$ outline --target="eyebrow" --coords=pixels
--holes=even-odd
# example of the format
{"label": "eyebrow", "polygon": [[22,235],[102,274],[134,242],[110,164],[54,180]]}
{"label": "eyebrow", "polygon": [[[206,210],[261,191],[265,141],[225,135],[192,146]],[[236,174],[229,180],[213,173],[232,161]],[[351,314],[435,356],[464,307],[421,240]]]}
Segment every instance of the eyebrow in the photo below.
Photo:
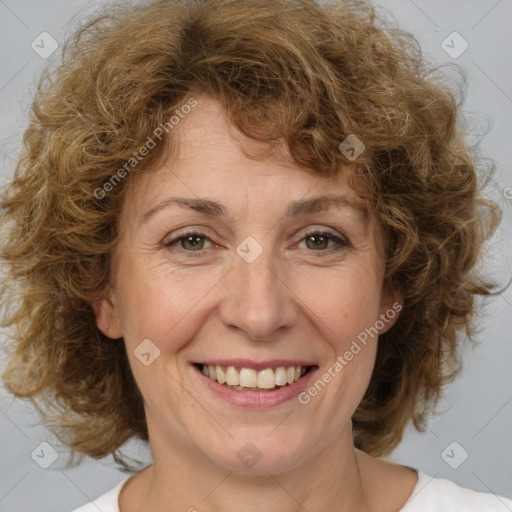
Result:
{"label": "eyebrow", "polygon": [[[300,200],[290,203],[284,217],[289,218],[298,216],[327,210],[336,207],[349,207],[355,210],[366,220],[369,211],[362,200],[355,199],[344,196],[318,196],[313,198]],[[165,199],[149,210],[142,215],[142,221],[145,222],[156,213],[172,204],[179,204],[209,216],[216,217],[227,217],[227,212],[223,205],[213,200],[190,198],[170,197]]]}

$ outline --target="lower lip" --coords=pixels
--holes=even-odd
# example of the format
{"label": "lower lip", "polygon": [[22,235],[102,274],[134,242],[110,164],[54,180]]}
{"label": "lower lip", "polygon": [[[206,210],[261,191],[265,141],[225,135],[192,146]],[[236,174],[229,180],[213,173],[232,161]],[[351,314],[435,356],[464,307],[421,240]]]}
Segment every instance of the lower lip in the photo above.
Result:
{"label": "lower lip", "polygon": [[205,376],[197,366],[192,366],[201,380],[211,391],[221,398],[237,406],[248,408],[270,408],[281,404],[289,400],[296,398],[308,385],[318,368],[312,368],[309,372],[296,382],[272,391],[239,391],[217,382]]}

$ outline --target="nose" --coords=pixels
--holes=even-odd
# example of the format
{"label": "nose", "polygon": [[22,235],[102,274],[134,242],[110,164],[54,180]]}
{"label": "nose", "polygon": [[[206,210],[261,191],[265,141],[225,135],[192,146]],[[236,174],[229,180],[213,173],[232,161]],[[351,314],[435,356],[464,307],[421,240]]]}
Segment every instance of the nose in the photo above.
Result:
{"label": "nose", "polygon": [[298,315],[297,299],[292,290],[290,284],[286,282],[286,277],[273,260],[272,251],[263,250],[256,260],[249,263],[237,255],[235,259],[234,266],[224,281],[224,289],[223,298],[219,306],[221,319],[226,327],[243,332],[244,336],[253,341],[273,341],[296,322]]}

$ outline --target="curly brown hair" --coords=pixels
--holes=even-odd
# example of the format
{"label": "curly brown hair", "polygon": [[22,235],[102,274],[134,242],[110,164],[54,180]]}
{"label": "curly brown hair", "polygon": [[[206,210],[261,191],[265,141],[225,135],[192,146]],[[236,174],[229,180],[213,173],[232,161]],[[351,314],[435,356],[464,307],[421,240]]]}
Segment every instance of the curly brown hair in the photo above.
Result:
{"label": "curly brown hair", "polygon": [[[380,338],[372,380],[353,418],[356,447],[374,456],[387,455],[398,444],[409,421],[420,431],[426,414],[433,410],[446,384],[461,370],[457,350],[462,339],[474,337],[475,296],[492,295],[494,287],[475,270],[484,244],[499,223],[501,212],[495,203],[483,197],[478,172],[485,167],[465,140],[458,96],[445,82],[438,66],[427,65],[413,36],[396,27],[368,3],[352,0],[319,4],[309,0],[157,0],[111,5],[82,25],[64,45],[61,65],[44,73],[40,81],[14,177],[1,199],[6,240],[0,252],[7,266],[1,283],[4,303],[3,325],[10,328],[9,360],[3,378],[7,389],[19,397],[29,398],[42,414],[44,421],[81,461],[84,454],[97,458],[112,454],[117,462],[129,468],[118,449],[131,437],[149,440],[142,398],[132,374],[123,343],[109,339],[97,328],[92,304],[110,285],[110,262],[118,237],[118,219],[130,176],[111,182],[116,174],[192,94],[205,94],[221,102],[232,124],[249,137],[272,144],[283,140],[297,165],[316,176],[330,179],[349,166],[353,185],[366,200],[384,235],[387,265],[384,285],[403,296],[403,309],[396,325]],[[132,170],[130,174],[150,171],[173,143],[172,129]],[[364,143],[365,151],[352,161],[337,148],[351,134]]]}

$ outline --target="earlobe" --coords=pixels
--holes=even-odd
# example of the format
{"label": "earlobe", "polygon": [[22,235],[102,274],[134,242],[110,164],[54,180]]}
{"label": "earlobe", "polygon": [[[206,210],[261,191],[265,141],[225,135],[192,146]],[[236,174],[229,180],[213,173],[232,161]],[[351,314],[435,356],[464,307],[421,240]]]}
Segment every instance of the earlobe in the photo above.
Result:
{"label": "earlobe", "polygon": [[379,334],[383,334],[388,331],[394,326],[398,319],[403,308],[403,296],[396,294],[385,294],[381,304],[380,319],[382,323],[380,325],[384,324],[380,330],[379,328]]}
{"label": "earlobe", "polygon": [[107,297],[102,298],[94,301],[92,305],[96,318],[96,323],[99,330],[108,337],[114,339],[122,338],[123,333],[120,327],[115,310],[114,304],[112,303],[111,299]]}

